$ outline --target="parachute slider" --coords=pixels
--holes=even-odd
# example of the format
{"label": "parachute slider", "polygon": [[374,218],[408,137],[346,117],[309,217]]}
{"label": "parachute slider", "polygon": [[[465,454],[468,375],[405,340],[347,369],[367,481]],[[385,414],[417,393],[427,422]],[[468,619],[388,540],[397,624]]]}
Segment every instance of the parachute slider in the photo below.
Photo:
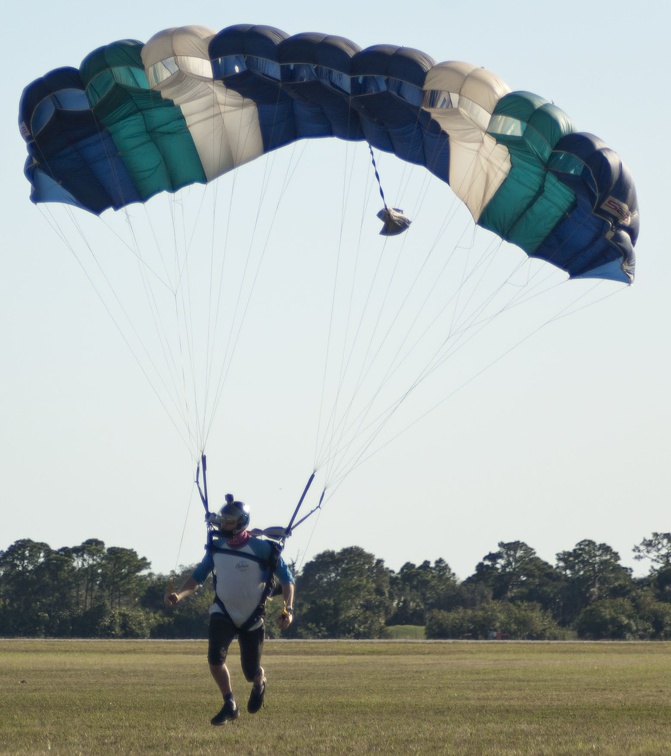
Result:
{"label": "parachute slider", "polygon": [[249,531],[251,536],[259,537],[259,536],[276,541],[282,541],[289,535],[285,527],[279,526],[272,526],[264,529],[255,528]]}
{"label": "parachute slider", "polygon": [[383,227],[379,233],[384,236],[393,236],[398,235],[405,231],[410,225],[412,221],[408,217],[403,214],[403,211],[397,208],[390,208],[386,206],[378,212],[377,216],[383,223]]}

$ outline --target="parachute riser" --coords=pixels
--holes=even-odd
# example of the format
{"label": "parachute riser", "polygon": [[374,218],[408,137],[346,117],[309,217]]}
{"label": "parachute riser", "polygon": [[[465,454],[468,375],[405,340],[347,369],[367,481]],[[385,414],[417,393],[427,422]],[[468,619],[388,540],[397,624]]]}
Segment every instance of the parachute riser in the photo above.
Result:
{"label": "parachute riser", "polygon": [[[318,504],[301,518],[297,520],[298,515],[315,477],[315,473],[313,470],[307,482],[286,528],[268,528],[264,530],[252,530],[252,535],[260,535],[274,541],[278,544],[281,552],[286,544],[286,540],[296,528],[321,508],[326,492],[326,488],[322,491]],[[207,529],[207,548],[211,548],[213,539],[216,533],[217,529],[213,521],[215,519],[209,508],[207,480],[207,466],[206,455],[203,453],[197,466],[195,483],[205,511],[205,518]],[[233,497],[228,494],[227,499],[232,501]],[[201,483],[201,469],[202,471],[202,486]]]}
{"label": "parachute riser", "polygon": [[289,535],[302,523],[306,520],[313,514],[317,511],[321,509],[324,498],[327,489],[324,489],[320,497],[318,504],[311,510],[299,520],[293,524],[291,532],[286,534]]}
{"label": "parachute riser", "polygon": [[285,530],[286,533],[285,537],[289,537],[295,529],[297,527],[314,513],[321,508],[325,494],[326,489],[323,490],[317,505],[299,520],[295,521],[297,517],[309,490],[315,477],[315,472],[313,471],[309,478],[301,496],[297,504],[289,523]]}
{"label": "parachute riser", "polygon": [[[201,456],[201,460],[197,467],[196,476],[196,484],[206,515],[210,514],[209,505],[207,483],[207,469],[206,456],[203,452]],[[202,466],[202,476],[203,484],[202,489],[200,483],[200,472]]]}
{"label": "parachute riser", "polygon": [[[207,536],[206,549],[209,550],[212,548],[212,543],[216,530],[211,520],[211,513],[209,509],[209,503],[207,481],[207,468],[206,455],[203,453],[200,461],[197,467],[195,483],[205,511],[205,519],[207,531]],[[200,481],[200,474],[202,468],[202,488]]]}
{"label": "parachute riser", "polygon": [[315,472],[313,471],[310,476],[307,482],[296,506],[289,523],[286,528],[286,533],[288,537],[291,533],[297,516],[300,510],[304,500],[314,480],[315,476]]}

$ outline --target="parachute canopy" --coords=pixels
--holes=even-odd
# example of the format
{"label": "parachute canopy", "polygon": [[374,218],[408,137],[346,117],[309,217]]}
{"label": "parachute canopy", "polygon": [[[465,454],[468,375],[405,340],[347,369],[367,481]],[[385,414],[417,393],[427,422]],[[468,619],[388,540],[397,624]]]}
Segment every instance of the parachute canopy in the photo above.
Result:
{"label": "parachute canopy", "polygon": [[321,137],[368,141],[373,147],[425,168],[450,185],[478,224],[575,277],[596,277],[631,283],[634,276],[634,250],[639,224],[636,194],[631,175],[616,153],[593,135],[576,132],[571,119],[551,102],[529,92],[514,92],[491,72],[463,62],[436,63],[420,50],[381,44],[363,50],[345,38],[309,32],[292,36],[269,26],[237,25],[216,32],[198,25],[161,31],[145,44],[132,40],[116,41],[89,54],[78,68],[57,68],[26,87],[20,105],[20,127],[29,152],[25,170],[33,202],[65,202],[97,214],[147,200],[159,192],[175,192],[190,184],[205,183],[268,152],[301,139]]}

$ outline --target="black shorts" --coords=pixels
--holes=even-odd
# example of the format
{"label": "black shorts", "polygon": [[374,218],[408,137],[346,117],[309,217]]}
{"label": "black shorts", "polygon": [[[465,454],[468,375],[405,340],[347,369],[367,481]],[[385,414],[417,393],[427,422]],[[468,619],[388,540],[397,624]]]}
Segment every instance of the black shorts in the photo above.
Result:
{"label": "black shorts", "polygon": [[263,645],[265,635],[263,623],[259,628],[248,631],[240,631],[230,619],[220,612],[210,614],[209,630],[208,663],[213,666],[219,666],[225,662],[230,644],[237,634],[239,643],[242,669],[246,679],[252,682],[259,672]]}

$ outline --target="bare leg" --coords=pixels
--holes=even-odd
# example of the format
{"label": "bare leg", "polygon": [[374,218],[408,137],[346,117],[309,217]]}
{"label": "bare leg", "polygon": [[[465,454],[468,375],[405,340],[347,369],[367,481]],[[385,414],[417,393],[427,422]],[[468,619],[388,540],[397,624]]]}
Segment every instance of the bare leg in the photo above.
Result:
{"label": "bare leg", "polygon": [[222,693],[222,697],[224,697],[232,692],[230,676],[228,669],[225,663],[220,664],[222,665],[210,665],[210,671],[213,678]]}

